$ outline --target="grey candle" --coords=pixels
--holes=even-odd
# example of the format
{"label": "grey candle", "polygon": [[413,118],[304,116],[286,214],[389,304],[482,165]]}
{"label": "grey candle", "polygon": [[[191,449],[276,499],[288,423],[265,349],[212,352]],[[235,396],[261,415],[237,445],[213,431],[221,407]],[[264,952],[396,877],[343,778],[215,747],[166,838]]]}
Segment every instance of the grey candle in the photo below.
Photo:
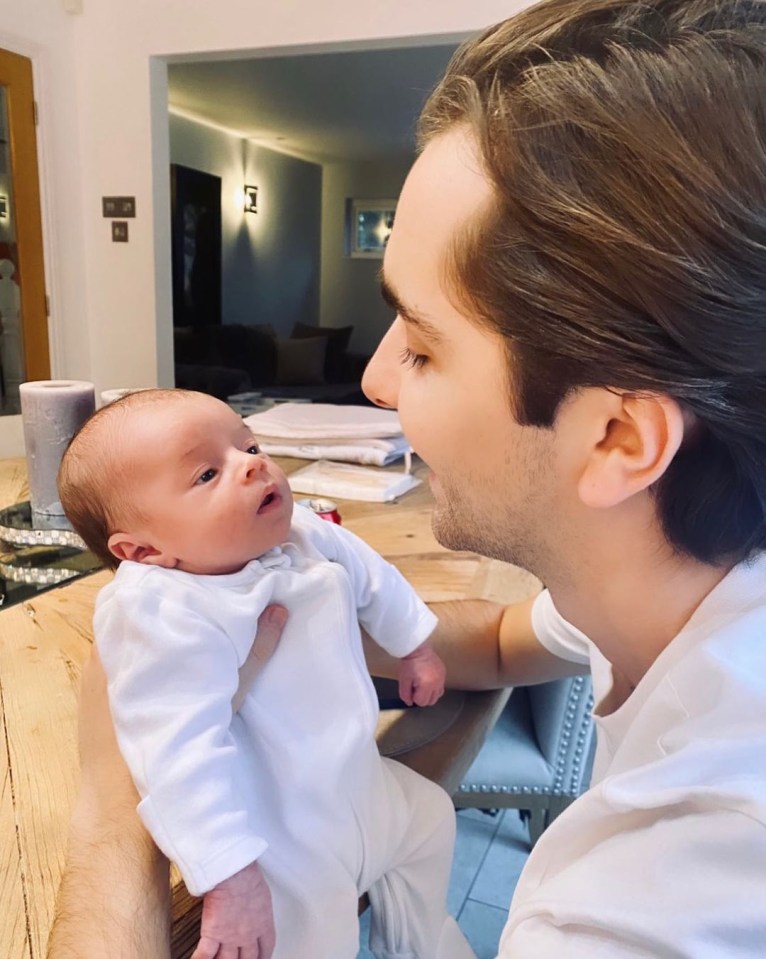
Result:
{"label": "grey candle", "polygon": [[64,516],[58,496],[56,480],[61,459],[69,441],[79,427],[95,409],[95,391],[93,383],[74,380],[46,380],[23,383],[19,387],[32,512]]}

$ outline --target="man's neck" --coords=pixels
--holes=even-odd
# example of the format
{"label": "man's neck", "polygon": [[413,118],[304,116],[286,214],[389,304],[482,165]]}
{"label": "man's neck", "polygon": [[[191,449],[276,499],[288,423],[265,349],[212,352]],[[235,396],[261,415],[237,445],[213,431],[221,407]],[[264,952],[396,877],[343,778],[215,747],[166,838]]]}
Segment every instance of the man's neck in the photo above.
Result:
{"label": "man's neck", "polygon": [[608,538],[589,554],[589,560],[570,572],[566,582],[547,582],[554,602],[561,615],[588,636],[631,686],[635,687],[655,660],[681,630],[704,599],[726,575],[731,566],[713,567],[673,552],[659,535],[654,542],[645,537],[642,550],[636,546],[626,550],[621,536]]}

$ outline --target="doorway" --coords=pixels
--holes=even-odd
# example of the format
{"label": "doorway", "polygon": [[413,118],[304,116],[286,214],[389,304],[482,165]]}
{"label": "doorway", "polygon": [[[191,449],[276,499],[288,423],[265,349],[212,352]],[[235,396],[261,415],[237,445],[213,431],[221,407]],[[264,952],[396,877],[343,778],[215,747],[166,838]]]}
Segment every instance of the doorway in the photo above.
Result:
{"label": "doorway", "polygon": [[19,384],[26,380],[46,379],[50,377],[47,312],[36,134],[36,110],[33,87],[32,62],[26,57],[0,49],[0,416],[20,413]]}

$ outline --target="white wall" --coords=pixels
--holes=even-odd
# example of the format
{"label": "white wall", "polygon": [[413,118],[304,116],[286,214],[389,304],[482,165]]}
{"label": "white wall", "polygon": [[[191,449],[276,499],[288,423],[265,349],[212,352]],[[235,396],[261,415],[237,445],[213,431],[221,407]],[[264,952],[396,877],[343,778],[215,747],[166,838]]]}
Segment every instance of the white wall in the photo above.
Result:
{"label": "white wall", "polygon": [[[441,37],[475,31],[527,5],[526,0],[441,0],[391,0],[373,5],[352,0],[295,0],[255,5],[249,0],[137,0],[82,0],[83,14],[64,14],[62,0],[0,0],[0,45],[35,57],[37,88],[41,104],[42,174],[45,180],[44,219],[50,242],[48,270],[51,297],[54,375],[92,378],[98,388],[172,382],[172,356],[169,236],[168,138],[166,72],[161,58],[180,54],[230,50],[242,53],[301,44],[320,45],[372,39],[383,44],[399,37]],[[111,243],[109,222],[101,218],[101,196],[110,194],[135,195],[138,213],[128,245]],[[0,433],[10,438],[14,424],[0,423]]]}
{"label": "white wall", "polygon": [[391,309],[381,300],[377,275],[382,263],[381,259],[352,258],[345,255],[345,208],[347,198],[397,199],[411,163],[411,158],[386,161],[324,164],[323,170],[322,223],[321,325],[339,327],[350,325],[354,327],[350,348],[354,351],[369,355],[373,352],[392,320]]}
{"label": "white wall", "polygon": [[[170,115],[170,161],[222,177],[222,316],[225,323],[271,323],[280,335],[288,336],[296,320],[315,325],[319,322],[319,282],[322,170],[320,166],[261,147],[235,136],[180,116]],[[244,214],[242,188],[245,183],[258,186],[258,214]]]}

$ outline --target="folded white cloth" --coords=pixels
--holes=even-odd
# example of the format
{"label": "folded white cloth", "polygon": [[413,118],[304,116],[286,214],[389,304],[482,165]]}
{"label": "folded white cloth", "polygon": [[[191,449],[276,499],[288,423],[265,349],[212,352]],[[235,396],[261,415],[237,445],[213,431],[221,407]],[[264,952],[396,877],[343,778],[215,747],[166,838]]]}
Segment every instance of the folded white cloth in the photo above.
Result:
{"label": "folded white cloth", "polygon": [[368,465],[385,466],[401,458],[411,449],[407,440],[402,436],[387,440],[370,440],[355,442],[335,439],[296,444],[297,443],[264,440],[260,441],[260,447],[266,454],[274,456],[288,456],[313,460],[324,459]]}
{"label": "folded white cloth", "polygon": [[381,466],[390,464],[410,451],[409,443],[402,434],[398,417],[395,412],[371,407],[339,406],[328,404],[293,404],[287,403],[245,418],[245,422],[257,437],[264,452],[270,455],[281,455],[316,460],[322,459]]}
{"label": "folded white cloth", "polygon": [[244,420],[258,437],[299,441],[342,438],[355,440],[392,437],[403,434],[397,412],[378,408],[348,405],[284,403],[248,417]]}

